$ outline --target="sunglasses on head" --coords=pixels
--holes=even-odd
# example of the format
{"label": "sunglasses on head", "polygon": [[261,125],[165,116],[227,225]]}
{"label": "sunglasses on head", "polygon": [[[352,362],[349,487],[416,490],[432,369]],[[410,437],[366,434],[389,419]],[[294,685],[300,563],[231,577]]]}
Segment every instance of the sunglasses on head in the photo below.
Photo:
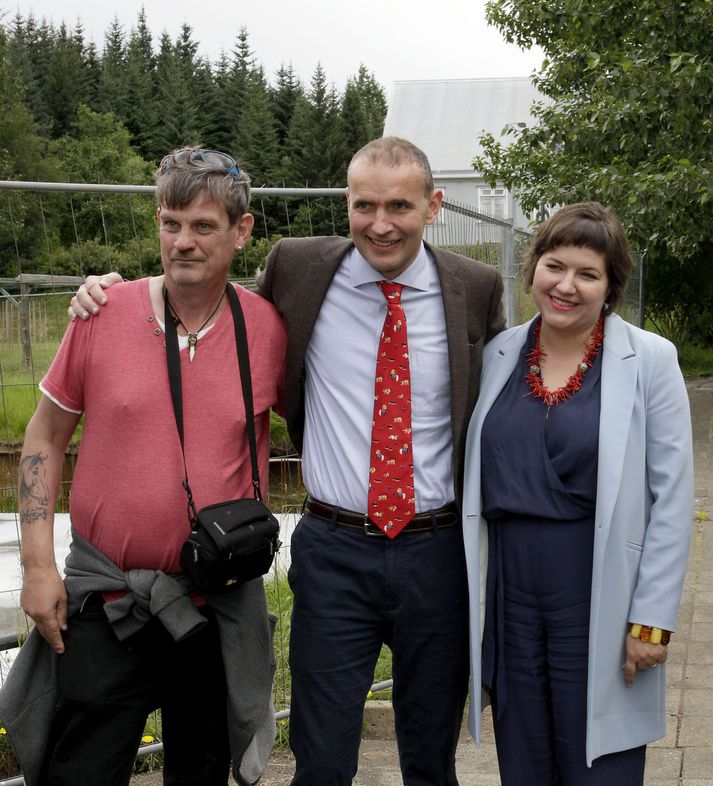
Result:
{"label": "sunglasses on head", "polygon": [[171,171],[173,163],[179,164],[194,163],[204,164],[206,168],[214,169],[237,176],[241,174],[236,162],[231,156],[219,151],[200,148],[184,148],[177,151],[170,156],[168,161],[164,164],[161,171],[165,174]]}

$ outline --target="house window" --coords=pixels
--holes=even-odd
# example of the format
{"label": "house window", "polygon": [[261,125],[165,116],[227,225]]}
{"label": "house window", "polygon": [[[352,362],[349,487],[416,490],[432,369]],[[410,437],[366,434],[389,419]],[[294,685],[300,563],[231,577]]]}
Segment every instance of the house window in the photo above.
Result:
{"label": "house window", "polygon": [[488,215],[504,220],[507,216],[507,193],[505,188],[497,188],[481,187],[479,195],[479,210]]}

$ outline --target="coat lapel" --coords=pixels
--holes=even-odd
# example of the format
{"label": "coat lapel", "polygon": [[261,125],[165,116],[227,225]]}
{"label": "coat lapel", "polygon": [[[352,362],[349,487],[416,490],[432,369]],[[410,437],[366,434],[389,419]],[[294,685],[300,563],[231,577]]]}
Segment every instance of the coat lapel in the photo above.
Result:
{"label": "coat lapel", "polygon": [[636,354],[628,338],[623,320],[615,314],[605,320],[604,352],[602,361],[597,496],[597,532],[608,532],[622,477],[625,452],[635,398],[638,373]]}

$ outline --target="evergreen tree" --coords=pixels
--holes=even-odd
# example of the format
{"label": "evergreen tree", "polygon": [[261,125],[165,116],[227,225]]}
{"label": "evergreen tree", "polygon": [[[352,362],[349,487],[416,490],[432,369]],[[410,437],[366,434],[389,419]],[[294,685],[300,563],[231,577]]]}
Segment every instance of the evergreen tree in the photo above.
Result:
{"label": "evergreen tree", "polygon": [[210,140],[209,144],[213,148],[227,152],[236,152],[231,150],[233,131],[231,121],[232,107],[228,106],[229,102],[227,85],[230,79],[231,61],[227,53],[223,48],[213,71],[214,81],[214,90],[210,129],[206,138]]}
{"label": "evergreen tree", "polygon": [[96,45],[92,40],[85,47],[86,87],[87,105],[94,110],[98,111],[100,105],[102,68],[101,58]]}
{"label": "evergreen tree", "polygon": [[225,139],[225,149],[241,158],[243,145],[242,132],[242,116],[248,100],[250,74],[254,64],[254,56],[250,47],[246,28],[242,27],[237,36],[231,55],[229,68],[225,71],[225,62],[221,67],[220,98],[216,123],[217,127],[221,129],[221,139]]}
{"label": "evergreen tree", "polygon": [[51,115],[47,76],[50,69],[53,45],[52,29],[44,19],[39,25],[31,14],[25,22],[17,14],[13,26],[8,51],[12,68],[21,76],[24,87],[25,101],[42,135],[49,136],[53,125],[53,120]]}
{"label": "evergreen tree", "polygon": [[277,73],[277,83],[271,91],[278,143],[281,147],[285,144],[297,100],[299,96],[304,94],[302,84],[297,76],[291,63],[287,66],[281,65]]}
{"label": "evergreen tree", "polygon": [[77,70],[80,86],[78,91],[81,98],[81,102],[92,106],[96,101],[99,94],[99,87],[101,72],[101,67],[96,47],[93,41],[87,42],[85,37],[84,26],[78,17],[72,35],[72,39],[76,56],[81,63]]}
{"label": "evergreen tree", "polygon": [[201,58],[196,63],[193,76],[193,88],[197,103],[200,127],[200,140],[207,148],[222,149],[216,144],[219,133],[218,117],[220,112],[220,97],[217,86],[214,72],[208,60]]}
{"label": "evergreen tree", "polygon": [[168,34],[164,32],[161,36],[157,61],[159,124],[156,136],[157,149],[163,154],[174,148],[196,143],[201,141],[202,128],[199,116],[199,108],[192,82],[192,62],[189,49],[184,42],[179,51],[172,43]]}
{"label": "evergreen tree", "polygon": [[143,7],[139,13],[136,27],[132,29],[126,51],[126,89],[129,99],[126,109],[125,126],[131,135],[133,145],[142,157],[148,160],[158,160],[164,151],[160,151],[157,146],[157,128],[159,124],[159,110],[156,100],[157,87],[155,55],[153,50],[152,37],[147,25],[145,13]]}
{"label": "evergreen tree", "polygon": [[105,36],[105,42],[101,60],[102,66],[100,85],[99,106],[102,112],[111,112],[122,120],[126,119],[128,99],[125,75],[126,75],[126,46],[124,30],[117,17],[115,16]]}
{"label": "evergreen tree", "polygon": [[346,150],[355,152],[371,139],[365,108],[358,88],[354,80],[349,79],[343,95],[341,110],[341,117],[342,131]]}
{"label": "evergreen tree", "polygon": [[[344,145],[340,115],[339,97],[333,85],[328,85],[324,71],[318,64],[311,81],[307,97],[298,97],[289,130],[281,170],[287,185],[296,186],[328,187],[344,185],[346,180],[347,152]],[[335,206],[329,199],[318,199],[301,206],[297,220],[301,232],[312,234],[339,234],[346,231],[346,223],[341,211],[335,210]]]}
{"label": "evergreen tree", "polygon": [[356,77],[348,80],[348,88],[350,84],[355,90],[363,110],[367,128],[367,142],[382,136],[387,110],[387,99],[383,88],[376,80],[374,74],[361,63]]}
{"label": "evergreen tree", "polygon": [[[3,114],[3,120],[0,124],[0,179],[34,180],[57,179],[58,173],[51,158],[44,154],[44,145],[31,114],[25,104],[25,93],[21,75],[13,65],[4,29],[0,26],[0,104]],[[42,244],[43,235],[42,220],[35,196],[21,192],[8,192],[4,195],[7,201],[7,208],[0,212],[0,276],[13,276],[26,269],[25,260],[35,255]]]}
{"label": "evergreen tree", "polygon": [[256,67],[249,75],[247,95],[240,120],[240,133],[236,135],[235,152],[244,163],[255,185],[266,185],[275,182],[279,160],[278,145],[274,119],[268,87],[262,67]]}
{"label": "evergreen tree", "polygon": [[79,103],[86,103],[88,96],[88,82],[83,49],[83,38],[70,33],[63,21],[55,34],[49,61],[49,67],[46,75],[48,110],[51,120],[50,135],[53,139],[68,134],[74,123]]}
{"label": "evergreen tree", "polygon": [[339,98],[334,85],[328,85],[323,67],[317,65],[305,100],[297,100],[288,134],[286,149],[288,160],[285,176],[289,185],[309,185],[319,187],[343,184],[345,180],[346,160],[347,152],[343,142],[339,106]]}

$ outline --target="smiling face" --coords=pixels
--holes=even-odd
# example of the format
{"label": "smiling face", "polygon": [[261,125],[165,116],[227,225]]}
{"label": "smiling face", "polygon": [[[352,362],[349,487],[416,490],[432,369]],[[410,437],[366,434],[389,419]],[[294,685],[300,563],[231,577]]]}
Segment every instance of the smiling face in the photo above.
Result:
{"label": "smiling face", "polygon": [[171,209],[164,206],[158,209],[157,216],[160,226],[160,242],[161,256],[167,286],[191,287],[201,285],[218,288],[225,286],[235,252],[248,240],[254,219],[247,212],[232,225],[223,205],[212,200],[202,193],[185,207]]}
{"label": "smiling face", "polygon": [[604,304],[609,290],[605,259],[602,254],[587,247],[569,246],[559,246],[545,253],[538,259],[532,284],[532,295],[536,305],[542,316],[543,329],[564,331],[574,336],[589,334],[596,322]]}
{"label": "smiling face", "polygon": [[351,237],[356,247],[373,268],[388,279],[394,278],[413,262],[419,251],[424,227],[436,220],[443,194],[437,190],[426,196],[423,171],[414,163],[391,166],[361,158],[352,162],[349,169],[347,196]]}

